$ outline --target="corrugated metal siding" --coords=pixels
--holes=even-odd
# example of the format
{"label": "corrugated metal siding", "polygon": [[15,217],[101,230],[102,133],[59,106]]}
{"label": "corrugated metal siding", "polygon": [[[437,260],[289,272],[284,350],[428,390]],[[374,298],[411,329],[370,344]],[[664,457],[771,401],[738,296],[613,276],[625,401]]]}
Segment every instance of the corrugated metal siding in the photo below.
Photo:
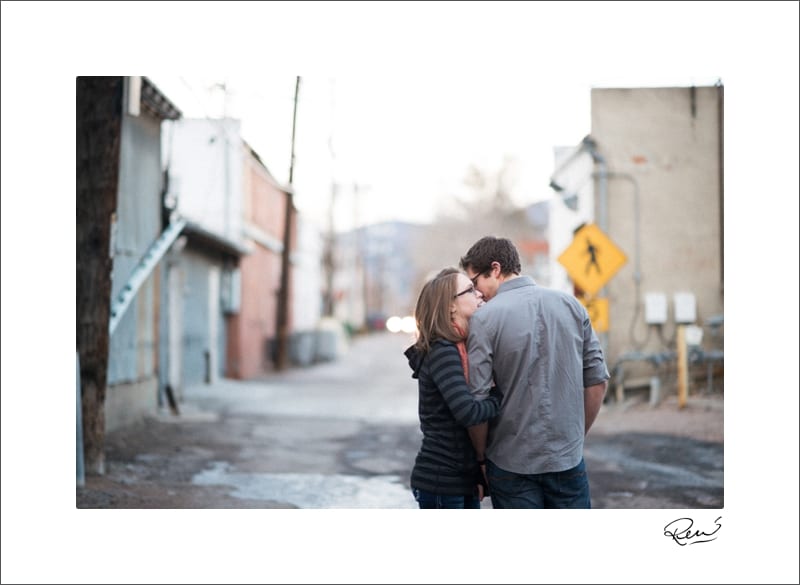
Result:
{"label": "corrugated metal siding", "polygon": [[[116,297],[126,282],[137,263],[161,232],[160,205],[161,175],[160,160],[160,122],[148,116],[132,117],[125,115],[122,122],[116,238],[112,276],[112,298]],[[152,274],[143,285],[111,339],[109,356],[108,385],[145,379],[156,375],[156,346],[158,339],[155,321],[157,297],[155,280]]]}

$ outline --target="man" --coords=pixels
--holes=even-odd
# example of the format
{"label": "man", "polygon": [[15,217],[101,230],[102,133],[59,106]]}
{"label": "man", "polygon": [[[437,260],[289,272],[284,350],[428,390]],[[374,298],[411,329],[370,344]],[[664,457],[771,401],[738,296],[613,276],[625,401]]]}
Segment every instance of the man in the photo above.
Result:
{"label": "man", "polygon": [[609,377],[602,349],[583,305],[572,295],[537,286],[529,276],[522,276],[518,251],[508,239],[489,236],[479,239],[460,260],[460,264],[487,303],[472,316],[467,345],[471,388],[476,395],[486,396],[494,383],[504,395],[500,414],[490,425],[486,447],[486,471],[493,508],[591,508],[590,493],[583,455],[584,438],[599,412]]}

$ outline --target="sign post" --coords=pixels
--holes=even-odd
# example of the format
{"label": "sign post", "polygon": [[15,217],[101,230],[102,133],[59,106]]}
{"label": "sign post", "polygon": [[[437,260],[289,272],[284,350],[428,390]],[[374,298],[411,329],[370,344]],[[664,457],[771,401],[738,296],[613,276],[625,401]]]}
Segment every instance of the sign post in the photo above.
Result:
{"label": "sign post", "polygon": [[591,297],[584,296],[579,299],[586,308],[593,327],[596,333],[604,333],[608,331],[609,327],[609,302],[607,298]]}

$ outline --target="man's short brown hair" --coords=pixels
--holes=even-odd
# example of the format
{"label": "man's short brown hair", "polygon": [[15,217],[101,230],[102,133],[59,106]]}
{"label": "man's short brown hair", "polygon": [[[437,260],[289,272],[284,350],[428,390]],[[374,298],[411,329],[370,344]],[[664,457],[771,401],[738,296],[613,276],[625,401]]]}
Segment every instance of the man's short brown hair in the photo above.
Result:
{"label": "man's short brown hair", "polygon": [[513,274],[518,275],[521,271],[521,265],[518,251],[512,242],[505,238],[499,238],[492,236],[485,236],[475,242],[465,255],[460,260],[460,267],[465,270],[469,269],[479,274],[486,274],[491,270],[493,261],[499,263],[501,267],[501,274],[506,275]]}

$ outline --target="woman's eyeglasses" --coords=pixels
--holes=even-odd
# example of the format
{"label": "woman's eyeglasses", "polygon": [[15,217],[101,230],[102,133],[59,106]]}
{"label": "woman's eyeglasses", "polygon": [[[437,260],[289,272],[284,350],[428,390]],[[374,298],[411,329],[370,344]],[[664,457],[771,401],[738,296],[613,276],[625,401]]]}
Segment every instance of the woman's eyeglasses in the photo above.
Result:
{"label": "woman's eyeglasses", "polygon": [[463,291],[460,292],[455,295],[454,298],[470,293],[471,293],[475,294],[476,290],[474,285],[471,285],[471,286]]}

